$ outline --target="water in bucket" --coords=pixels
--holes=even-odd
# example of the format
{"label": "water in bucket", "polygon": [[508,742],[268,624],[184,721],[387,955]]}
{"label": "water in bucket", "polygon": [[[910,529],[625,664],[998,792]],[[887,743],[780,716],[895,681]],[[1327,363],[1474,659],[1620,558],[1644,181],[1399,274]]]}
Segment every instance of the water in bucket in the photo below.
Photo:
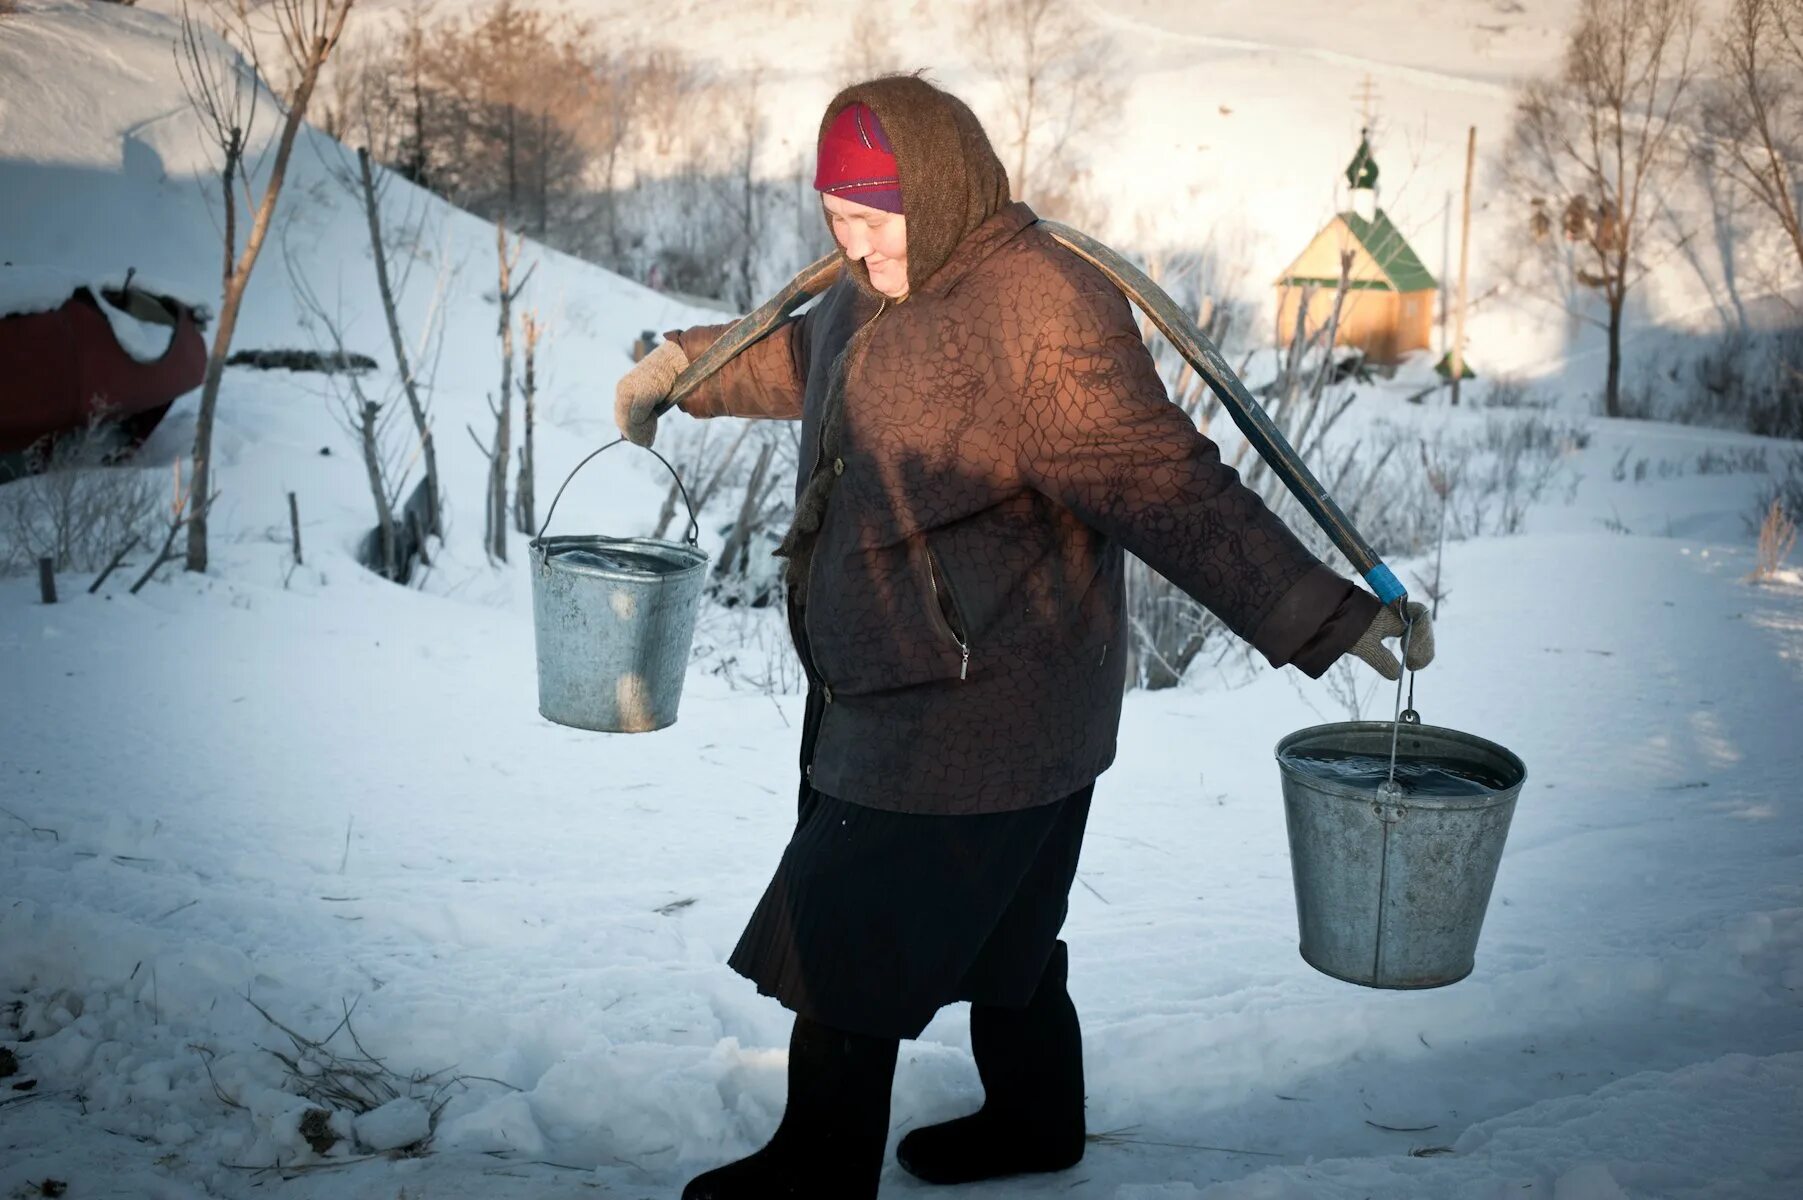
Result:
{"label": "water in bucket", "polygon": [[[1399,758],[1394,767],[1394,777],[1400,795],[1439,798],[1480,796],[1506,788],[1509,780],[1501,773],[1484,769],[1484,765],[1461,759]],[[1391,776],[1391,764],[1388,755],[1329,750],[1318,746],[1306,751],[1292,751],[1281,758],[1283,764],[1310,776],[1376,792]]]}
{"label": "water in bucket", "polygon": [[667,554],[651,552],[629,543],[612,543],[598,539],[592,543],[564,547],[551,554],[561,568],[594,572],[642,573],[655,576],[679,573],[688,569],[691,563]]}

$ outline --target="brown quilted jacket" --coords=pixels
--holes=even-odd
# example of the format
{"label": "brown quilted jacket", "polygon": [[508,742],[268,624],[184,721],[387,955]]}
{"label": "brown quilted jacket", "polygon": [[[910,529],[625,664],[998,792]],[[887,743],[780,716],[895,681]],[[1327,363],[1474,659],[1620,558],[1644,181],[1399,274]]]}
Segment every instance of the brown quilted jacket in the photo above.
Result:
{"label": "brown quilted jacket", "polygon": [[[801,419],[799,498],[813,469],[836,473],[804,585],[790,596],[790,625],[811,681],[823,699],[808,772],[814,787],[843,801],[932,815],[1008,811],[1054,801],[1089,784],[1113,761],[1126,667],[1124,551],[1133,552],[1211,610],[1270,661],[1319,677],[1377,615],[1378,599],[1323,566],[1269,510],[1167,396],[1123,295],[1097,270],[1056,243],[1025,204],[1010,203],[979,222],[902,302],[886,301],[849,271],[803,316],[743,353],[682,404],[690,415]],[[692,360],[727,327],[721,324],[672,332]],[[842,406],[837,455],[821,456],[821,423],[829,403]]]}

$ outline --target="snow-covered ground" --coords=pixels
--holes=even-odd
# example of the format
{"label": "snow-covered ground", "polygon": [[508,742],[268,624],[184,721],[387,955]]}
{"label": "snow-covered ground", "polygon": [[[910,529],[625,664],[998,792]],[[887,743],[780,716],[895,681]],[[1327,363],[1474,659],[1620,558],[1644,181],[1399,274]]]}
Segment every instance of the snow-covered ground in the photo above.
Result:
{"label": "snow-covered ground", "polygon": [[[438,393],[452,534],[421,590],[381,584],[353,561],[369,513],[361,466],[310,376],[230,370],[221,407],[212,571],[204,579],[170,569],[134,597],[125,571],[94,596],[67,577],[57,607],[40,606],[33,579],[0,583],[0,1039],[21,1065],[0,1087],[0,1198],[65,1179],[70,1197],[478,1197],[673,1196],[688,1175],[761,1145],[781,1113],[788,1015],[723,964],[792,826],[799,696],[733,685],[786,651],[773,615],[706,610],[677,726],[632,738],[581,733],[539,718],[523,538],[496,569],[478,551],[481,459],[457,426],[482,423],[494,381],[493,230],[395,189],[392,218],[420,220],[422,253],[458,264]],[[1449,544],[1437,661],[1416,688],[1425,719],[1499,740],[1530,768],[1471,978],[1437,992],[1375,993],[1330,980],[1300,962],[1273,744],[1293,729],[1346,716],[1321,683],[1200,667],[1182,689],[1128,696],[1119,763],[1101,779],[1067,929],[1088,1067],[1090,1154],[1072,1173],[963,1189],[964,1195],[1142,1199],[1795,1197],[1803,1183],[1803,576],[1750,585],[1750,502],[1797,446],[1706,430],[1597,419],[1519,535]],[[156,13],[62,0],[31,0],[0,24],[0,260],[116,279],[129,266],[205,301],[218,287],[204,172]],[[540,495],[610,430],[610,391],[638,331],[701,319],[653,292],[534,248],[536,300],[551,314]],[[407,1110],[310,1150],[282,1031],[324,1039],[350,1007],[361,1047],[443,1109],[429,1154],[389,1159],[355,1148],[405,1137]],[[341,277],[362,350],[389,359],[369,296],[361,213],[327,175],[331,145],[311,134],[297,152],[288,238],[327,293]],[[1266,5],[1236,4],[1171,33],[1221,39],[1214,65],[1279,98],[1326,40]],[[968,1109],[979,1097],[963,1007],[948,1008],[902,1053],[891,1135]],[[631,531],[650,523],[664,484],[616,450],[570,491],[558,528]],[[274,251],[260,266],[239,345],[307,345]],[[1408,407],[1382,391],[1360,405],[1432,437],[1519,415]],[[144,449],[143,470],[166,474],[192,438],[190,396]],[[1331,54],[1382,58],[1401,1],[1369,7],[1374,23]],[[306,564],[289,574],[286,492],[300,496]],[[433,297],[428,263],[404,304],[416,323]],[[1174,22],[1170,11],[1121,3],[1112,19]],[[933,1193],[891,1165],[884,1195]],[[1500,40],[1507,64],[1529,56],[1532,29]],[[1392,693],[1372,675],[1364,714],[1388,712]],[[1401,87],[1432,63],[1388,57]],[[1500,85],[1466,63],[1467,95]]]}
{"label": "snow-covered ground", "polygon": [[[252,1165],[312,1164],[275,1049],[290,1048],[252,1002],[297,1031],[323,1038],[351,1002],[361,1044],[396,1070],[486,1076],[452,1091],[431,1156],[300,1175],[283,1186],[295,1196],[673,1194],[684,1174],[755,1147],[780,1115],[787,1015],[722,964],[792,824],[796,697],[731,691],[703,660],[689,678],[679,725],[651,736],[605,737],[553,726],[536,715],[530,618],[517,568],[480,595],[426,595],[373,582],[328,540],[284,591],[281,544],[247,542],[215,576],[39,606],[28,580],[0,585],[10,695],[0,835],[0,974],[39,1098],[0,1108],[0,1190],[55,1176],[103,1196],[249,1195]],[[1608,483],[1618,445],[1672,451],[1672,439],[1611,426],[1580,457],[1577,502],[1534,513],[1550,531],[1449,546],[1439,661],[1418,680],[1427,720],[1481,733],[1516,749],[1530,769],[1472,978],[1439,992],[1376,994],[1317,976],[1298,959],[1283,820],[1269,746],[1294,727],[1343,718],[1318,685],[1279,676],[1128,697],[1120,763],[1102,780],[1067,930],[1088,1058],[1091,1131],[1112,1133],[1072,1175],[970,1194],[1123,1197],[1515,1196],[1790,1196],[1803,1176],[1803,894],[1796,730],[1803,692],[1803,582],[1748,585],[1748,542],[1727,508],[1684,535],[1604,530],[1597,518],[1698,515],[1757,476]],[[963,1009],[947,1009],[904,1054],[895,1089],[894,1133],[955,1113],[978,1098]],[[716,645],[739,618],[713,612],[699,641]]]}

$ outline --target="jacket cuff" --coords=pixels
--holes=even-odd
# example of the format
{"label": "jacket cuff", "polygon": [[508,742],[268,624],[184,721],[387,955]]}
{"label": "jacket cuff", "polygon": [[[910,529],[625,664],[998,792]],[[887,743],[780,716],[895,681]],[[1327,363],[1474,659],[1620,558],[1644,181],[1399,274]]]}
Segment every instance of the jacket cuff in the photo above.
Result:
{"label": "jacket cuff", "polygon": [[731,324],[697,326],[681,329],[664,331],[663,337],[665,341],[672,341],[678,343],[691,362],[716,341]]}
{"label": "jacket cuff", "polygon": [[[664,331],[664,341],[678,343],[689,362],[693,363],[730,326],[726,324],[689,327],[685,329]],[[687,415],[698,417],[718,416],[720,410],[711,388],[704,386],[689,394],[677,407]]]}
{"label": "jacket cuff", "polygon": [[1375,619],[1382,606],[1377,597],[1318,563],[1282,596],[1249,639],[1274,667],[1293,665],[1311,678],[1318,678],[1355,643]]}

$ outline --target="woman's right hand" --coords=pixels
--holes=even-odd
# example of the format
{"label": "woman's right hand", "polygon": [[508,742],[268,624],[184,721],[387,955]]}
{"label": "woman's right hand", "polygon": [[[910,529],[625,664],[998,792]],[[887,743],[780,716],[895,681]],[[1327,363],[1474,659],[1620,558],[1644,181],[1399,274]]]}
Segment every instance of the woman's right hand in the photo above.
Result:
{"label": "woman's right hand", "polygon": [[669,395],[673,382],[690,363],[680,345],[667,340],[645,357],[620,379],[616,387],[615,420],[622,435],[637,445],[651,447],[655,437],[657,417],[654,409]]}
{"label": "woman's right hand", "polygon": [[1399,680],[1403,664],[1383,643],[1383,639],[1408,634],[1406,645],[1406,667],[1413,672],[1426,667],[1434,659],[1434,631],[1430,613],[1426,605],[1416,601],[1407,601],[1406,606],[1408,617],[1407,624],[1389,604],[1382,607],[1367,630],[1348,652],[1364,661],[1388,680]]}

